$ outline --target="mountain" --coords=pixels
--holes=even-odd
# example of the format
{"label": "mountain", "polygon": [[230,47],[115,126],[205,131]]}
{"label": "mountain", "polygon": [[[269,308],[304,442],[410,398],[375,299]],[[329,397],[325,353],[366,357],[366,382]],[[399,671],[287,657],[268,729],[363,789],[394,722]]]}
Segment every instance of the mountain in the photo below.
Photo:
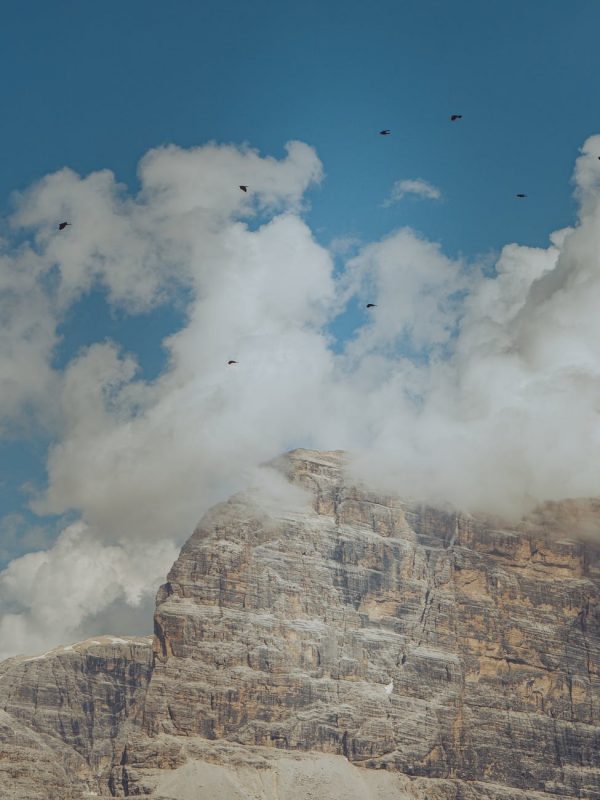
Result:
{"label": "mountain", "polygon": [[225,798],[235,800],[409,800],[541,800],[545,798],[600,798],[600,548],[585,536],[600,528],[600,502],[589,500],[547,504],[514,526],[493,517],[467,515],[382,495],[346,478],[345,453],[298,450],[276,460],[272,486],[238,495],[210,510],[183,548],[157,597],[153,640],[102,637],[33,658],[16,657],[0,664],[0,785],[2,797],[55,800],[95,796],[148,796],[160,800]]}

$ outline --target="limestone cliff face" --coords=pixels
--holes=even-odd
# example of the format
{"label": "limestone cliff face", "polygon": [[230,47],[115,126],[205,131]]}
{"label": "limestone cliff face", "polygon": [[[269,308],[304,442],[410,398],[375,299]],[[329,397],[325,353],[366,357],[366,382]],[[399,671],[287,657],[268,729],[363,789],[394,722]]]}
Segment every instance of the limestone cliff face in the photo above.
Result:
{"label": "limestone cliff face", "polygon": [[157,599],[155,665],[145,705],[143,725],[147,734],[193,735],[247,745],[335,753],[365,767],[395,769],[412,776],[488,782],[576,797],[600,790],[600,645],[599,564],[587,546],[566,540],[572,532],[564,529],[562,540],[548,541],[534,518],[517,531],[494,526],[498,523],[412,505],[345,485],[342,455],[296,452],[278,463],[291,480],[309,489],[313,499],[310,511],[266,511],[246,494],[212,510],[184,547]]}
{"label": "limestone cliff face", "polygon": [[[344,454],[295,451],[275,463],[292,484],[308,490],[303,507],[295,497],[265,500],[263,494],[240,494],[209,512],[181,552],[157,598],[152,668],[143,645],[116,670],[121,700],[116,706],[106,700],[111,671],[106,660],[90,683],[88,662],[81,661],[77,672],[105,713],[90,736],[89,720],[77,703],[57,705],[66,677],[59,675],[46,703],[33,702],[32,676],[17,659],[0,666],[0,741],[6,752],[20,735],[5,719],[58,748],[63,772],[96,775],[95,791],[116,796],[147,795],[175,800],[220,797],[247,800],[365,799],[502,800],[600,797],[600,563],[598,548],[577,538],[600,521],[600,502],[568,502],[546,506],[515,527],[493,519],[431,509],[355,486],[344,477]],[[77,734],[68,727],[72,718],[80,723]]]}
{"label": "limestone cliff face", "polygon": [[0,797],[17,797],[32,800],[39,798],[63,800],[101,794],[111,768],[121,753],[116,744],[127,716],[133,716],[137,700],[143,698],[152,665],[151,639],[123,638],[102,636],[74,645],[57,648],[41,656],[13,658],[0,663]]}

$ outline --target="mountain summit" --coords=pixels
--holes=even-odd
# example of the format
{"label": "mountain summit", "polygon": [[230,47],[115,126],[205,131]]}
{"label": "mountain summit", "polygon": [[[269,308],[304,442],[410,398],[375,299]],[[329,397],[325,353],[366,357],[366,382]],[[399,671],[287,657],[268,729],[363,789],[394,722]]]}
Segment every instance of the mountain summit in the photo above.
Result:
{"label": "mountain summit", "polygon": [[93,796],[146,796],[160,800],[222,797],[234,800],[409,800],[531,800],[600,797],[600,563],[598,545],[576,535],[600,524],[600,503],[585,501],[548,504],[515,526],[496,519],[431,508],[357,486],[345,476],[345,453],[298,450],[277,459],[265,487],[237,495],[209,511],[186,544],[157,596],[154,639],[102,637],[31,658],[17,656],[0,664],[0,790],[6,800],[70,800]]}

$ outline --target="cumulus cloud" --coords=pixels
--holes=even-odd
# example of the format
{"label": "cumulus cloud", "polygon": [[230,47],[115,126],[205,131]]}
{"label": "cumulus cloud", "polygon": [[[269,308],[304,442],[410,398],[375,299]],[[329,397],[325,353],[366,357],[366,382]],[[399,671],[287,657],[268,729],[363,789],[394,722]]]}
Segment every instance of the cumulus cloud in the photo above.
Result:
{"label": "cumulus cloud", "polygon": [[0,517],[0,564],[3,564],[14,558],[16,553],[27,553],[34,550],[40,550],[49,544],[49,531],[42,525],[30,524],[22,514],[12,513]]}
{"label": "cumulus cloud", "polygon": [[[25,653],[48,648],[60,642],[64,643],[81,631],[83,621],[117,601],[123,606],[136,607],[148,598],[149,589],[153,597],[155,583],[161,579],[177,554],[177,548],[170,542],[151,544],[133,551],[126,543],[116,546],[105,546],[84,523],[76,523],[66,528],[50,550],[30,553],[14,560],[0,576],[0,601],[5,611],[0,618],[0,659],[16,653]],[[118,631],[100,631],[96,633],[114,633]]]}
{"label": "cumulus cloud", "polygon": [[45,421],[54,414],[44,401],[55,388],[55,377],[50,365],[53,349],[58,340],[56,329],[56,312],[53,300],[49,295],[44,284],[47,273],[44,262],[29,246],[24,246],[16,252],[8,254],[0,252],[0,436],[10,433],[8,426],[26,428],[31,419],[30,410],[36,409],[35,422]]}
{"label": "cumulus cloud", "polygon": [[374,299],[378,309],[347,348],[347,353],[360,360],[375,352],[395,352],[399,343],[420,351],[447,343],[457,323],[461,305],[458,297],[467,289],[467,280],[463,264],[459,261],[453,261],[444,256],[439,245],[423,239],[410,229],[404,228],[378,242],[364,246],[358,255],[350,260],[340,284],[345,284],[350,295],[363,295]]}
{"label": "cumulus cloud", "polygon": [[[599,321],[593,310],[600,296],[600,264],[597,259],[599,206],[589,194],[590,186],[598,186],[599,164],[589,155],[600,150],[600,137],[593,137],[585,145],[575,170],[576,192],[583,200],[577,226],[554,233],[548,248],[533,248],[509,244],[502,251],[493,277],[476,279],[460,303],[460,319],[449,357],[431,361],[419,372],[418,401],[412,414],[382,414],[385,422],[377,432],[371,451],[362,453],[362,472],[381,482],[399,484],[408,492],[438,502],[449,500],[461,508],[499,512],[514,518],[544,499],[597,495],[597,467],[600,454],[599,400],[600,380]],[[390,391],[385,400],[392,406],[396,400]]]}
{"label": "cumulus cloud", "polygon": [[[283,160],[262,157],[252,150],[212,144],[191,150],[169,147],[152,151],[140,162],[140,192],[133,197],[106,171],[81,178],[67,169],[47,177],[19,197],[13,227],[31,234],[32,244],[5,251],[4,291],[20,302],[18,313],[3,305],[8,322],[0,353],[14,379],[1,407],[5,419],[16,421],[25,413],[54,432],[47,462],[48,485],[32,505],[40,515],[77,511],[81,520],[64,531],[52,548],[16,558],[0,576],[0,595],[6,610],[0,621],[0,638],[7,652],[42,649],[116,620],[119,608],[140,609],[163,577],[181,544],[208,506],[251,483],[273,504],[303,501],[289,497],[275,479],[254,471],[257,465],[294,446],[353,450],[358,475],[395,492],[464,508],[519,515],[542,500],[595,494],[600,439],[600,319],[596,312],[600,298],[600,136],[586,141],[573,173],[580,214],[573,227],[553,233],[546,249],[509,244],[502,250],[492,275],[445,255],[441,246],[404,227],[375,242],[329,251],[317,243],[302,216],[308,188],[319,183],[323,169],[312,148],[291,143]],[[60,319],[76,299],[97,285],[105,289],[110,304],[132,314],[175,299],[184,288],[187,304],[183,328],[163,342],[170,357],[164,372],[151,382],[141,378],[135,359],[115,342],[101,341],[78,353],[61,372],[50,367]],[[349,300],[366,295],[377,305],[340,353],[326,329]],[[74,223],[66,236],[55,235],[57,212]],[[336,272],[332,256],[345,255],[345,270]],[[237,188],[240,181],[252,187],[247,196]]]}
{"label": "cumulus cloud", "polygon": [[422,179],[405,179],[394,182],[389,197],[382,203],[383,207],[388,207],[400,201],[408,194],[412,194],[425,199],[437,200],[441,198],[441,192],[439,188],[428,182]]}
{"label": "cumulus cloud", "polygon": [[[56,441],[48,453],[48,488],[32,505],[41,514],[58,514],[73,508],[81,514],[86,533],[64,532],[52,548],[14,560],[2,575],[1,593],[5,604],[19,585],[43,587],[36,593],[16,593],[20,606],[1,619],[2,641],[9,641],[12,651],[48,646],[80,632],[135,601],[127,590],[126,565],[135,586],[134,548],[150,547],[161,567],[145,573],[144,584],[153,594],[177,553],[174,543],[181,544],[207,506],[243,485],[251,468],[284,447],[291,437],[307,437],[319,401],[309,388],[322,382],[332,366],[324,327],[337,302],[329,252],[318,246],[301,217],[307,187],[320,181],[322,167],[312,148],[292,141],[284,159],[262,158],[251,149],[212,145],[187,151],[172,146],[149,152],[140,164],[140,193],[132,198],[107,170],[82,178],[68,169],[49,176],[15,199],[18,208],[11,221],[14,230],[32,232],[33,245],[7,255],[6,311],[12,313],[3,356],[15,374],[13,394],[1,396],[3,418],[13,425],[22,415],[28,421],[46,418]],[[191,299],[184,329],[164,343],[170,354],[169,369],[153,384],[139,379],[135,359],[112,342],[101,342],[79,353],[62,373],[50,368],[59,323],[70,306],[94,286],[105,289],[109,303],[133,314],[173,299],[183,286]],[[65,583],[38,580],[40,574],[73,576]],[[72,221],[64,236],[56,233],[56,218]],[[232,356],[241,363],[234,371],[223,367]],[[61,613],[70,593],[74,597],[68,614]],[[238,190],[241,179],[251,187],[247,196]],[[297,417],[305,416],[304,429],[298,433]],[[276,406],[289,410],[274,416]]]}

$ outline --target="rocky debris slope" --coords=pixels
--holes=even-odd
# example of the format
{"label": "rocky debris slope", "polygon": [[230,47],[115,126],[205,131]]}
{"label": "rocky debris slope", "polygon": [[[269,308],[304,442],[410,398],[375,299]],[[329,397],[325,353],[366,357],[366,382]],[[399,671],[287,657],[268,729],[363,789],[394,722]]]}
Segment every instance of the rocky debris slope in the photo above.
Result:
{"label": "rocky debris slope", "polygon": [[0,796],[28,799],[63,800],[101,794],[107,783],[107,776],[117,757],[115,750],[118,737],[128,716],[133,716],[137,701],[143,698],[152,666],[151,638],[123,638],[103,636],[55,649],[48,653],[33,657],[14,657],[0,664],[0,788],[6,788]]}
{"label": "rocky debris slope", "polygon": [[[27,753],[38,745],[56,749],[56,786],[67,774],[73,798],[85,790],[118,796],[146,795],[159,800],[208,800],[218,796],[233,800],[477,800],[549,800],[553,798],[600,798],[600,563],[598,547],[580,538],[600,528],[600,502],[550,503],[515,527],[494,519],[438,510],[373,492],[345,478],[345,454],[295,450],[274,464],[290,483],[273,479],[270,491],[240,494],[209,512],[182,550],[157,598],[153,666],[146,640],[123,647],[117,667],[105,653],[95,665],[87,659],[92,645],[76,646],[77,658],[58,650],[39,659],[40,681],[31,670],[36,660],[12,659],[0,668],[0,784],[7,755],[23,767]],[[26,730],[22,755],[13,748]],[[55,687],[39,694],[35,686]]]}

